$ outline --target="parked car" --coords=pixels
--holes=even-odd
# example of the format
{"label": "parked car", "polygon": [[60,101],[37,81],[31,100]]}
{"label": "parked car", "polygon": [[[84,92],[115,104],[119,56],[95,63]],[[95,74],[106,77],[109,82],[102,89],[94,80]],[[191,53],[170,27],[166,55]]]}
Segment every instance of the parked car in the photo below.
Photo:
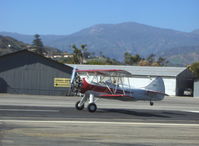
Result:
{"label": "parked car", "polygon": [[192,90],[191,88],[186,88],[184,91],[184,95],[187,96],[192,96],[193,91]]}

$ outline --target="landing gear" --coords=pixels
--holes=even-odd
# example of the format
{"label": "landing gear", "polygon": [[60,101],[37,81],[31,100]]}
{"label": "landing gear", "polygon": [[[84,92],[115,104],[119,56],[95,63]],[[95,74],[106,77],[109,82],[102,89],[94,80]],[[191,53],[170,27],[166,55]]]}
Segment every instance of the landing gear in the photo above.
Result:
{"label": "landing gear", "polygon": [[150,101],[150,105],[153,106],[154,104],[154,102]]}
{"label": "landing gear", "polygon": [[90,103],[87,108],[89,112],[95,112],[97,109],[97,107],[95,103]]}
{"label": "landing gear", "polygon": [[84,109],[84,105],[83,103],[80,107],[79,105],[80,101],[78,101],[75,106],[77,110],[83,110]]}
{"label": "landing gear", "polygon": [[83,110],[84,108],[84,104],[88,101],[89,104],[88,104],[87,108],[89,112],[95,112],[97,109],[97,107],[95,103],[94,96],[93,94],[85,94],[80,101],[77,102],[75,106],[77,110]]}

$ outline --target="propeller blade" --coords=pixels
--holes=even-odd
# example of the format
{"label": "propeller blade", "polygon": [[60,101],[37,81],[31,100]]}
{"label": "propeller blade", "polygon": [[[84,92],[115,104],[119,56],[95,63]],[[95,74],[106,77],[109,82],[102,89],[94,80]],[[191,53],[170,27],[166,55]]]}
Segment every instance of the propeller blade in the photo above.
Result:
{"label": "propeller blade", "polygon": [[74,82],[76,71],[76,67],[74,67],[72,73],[71,78],[71,82],[70,80],[71,86]]}
{"label": "propeller blade", "polygon": [[71,91],[72,91],[74,87],[74,83],[76,74],[76,67],[74,67],[72,73],[70,83],[70,89],[68,91],[68,95],[71,95]]}

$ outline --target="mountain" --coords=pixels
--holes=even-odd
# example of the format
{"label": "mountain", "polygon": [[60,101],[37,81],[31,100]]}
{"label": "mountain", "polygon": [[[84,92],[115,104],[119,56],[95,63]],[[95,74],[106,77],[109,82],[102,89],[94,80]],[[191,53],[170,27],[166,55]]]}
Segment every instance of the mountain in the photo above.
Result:
{"label": "mountain", "polygon": [[[0,35],[5,36],[9,36],[21,41],[25,43],[32,44],[32,40],[33,42],[34,36],[36,34],[30,35],[23,34],[8,32],[0,32]],[[60,35],[41,35],[42,41],[43,42],[45,46],[49,46],[50,43],[55,41],[58,40],[62,39],[62,38],[66,36],[62,35],[64,36]]]}
{"label": "mountain", "polygon": [[23,43],[24,42],[17,41],[16,39],[9,37],[5,37],[0,35],[0,55],[2,55],[13,52],[18,51],[24,49],[26,49],[28,45]]}
{"label": "mountain", "polygon": [[[14,52],[25,49],[29,49],[33,46],[32,45],[25,43],[22,42],[15,39],[11,37],[5,36],[1,36],[0,34],[0,56],[6,54]],[[48,52],[59,52],[61,51],[55,48],[49,47],[44,47],[44,49]]]}
{"label": "mountain", "polygon": [[60,45],[64,39],[67,46],[73,44],[77,44],[79,45],[83,43],[88,45],[90,49],[94,52],[98,52],[99,53],[102,49],[104,54],[110,57],[119,58],[123,58],[123,53],[127,51],[134,54],[138,53],[144,56],[147,56],[152,53],[157,54],[164,52],[171,48],[174,48],[188,46],[199,46],[199,35],[171,30],[158,28],[141,24],[135,23],[123,23],[119,24],[112,24],[96,25],[92,27],[83,30],[66,37],[59,41]]}
{"label": "mountain", "polygon": [[[71,52],[72,51],[70,46],[75,43],[78,47],[81,44],[87,44],[90,52],[95,52],[96,55],[103,53],[103,55],[122,61],[124,52],[128,52],[134,54],[140,54],[145,57],[152,53],[158,56],[168,57],[169,59],[173,55],[178,58],[177,56],[181,56],[186,55],[189,51],[193,56],[194,52],[196,57],[199,53],[195,51],[199,45],[199,34],[197,30],[189,33],[183,32],[167,29],[159,28],[133,22],[125,22],[127,23],[113,24],[103,24],[95,25],[77,32],[70,35],[61,35],[63,36],[55,35],[41,35],[42,40],[44,43],[46,45],[58,48],[67,51]],[[7,36],[12,36],[22,41],[30,43],[33,39],[33,36],[28,36],[24,38],[18,34],[18,36],[11,34]],[[175,54],[171,54],[171,50],[175,50]],[[183,51],[186,47],[188,52]],[[181,62],[182,64],[186,64],[187,62],[186,60],[185,63]],[[194,60],[190,60],[189,63],[190,63]]]}
{"label": "mountain", "polygon": [[199,46],[186,46],[184,47],[173,48],[163,51],[165,52],[161,52],[160,55],[163,56],[169,60],[170,64],[172,64],[180,66],[184,66],[190,64],[194,62],[198,62],[199,60]]}
{"label": "mountain", "polygon": [[197,30],[194,30],[190,33],[194,34],[199,35],[199,29],[195,29]]}

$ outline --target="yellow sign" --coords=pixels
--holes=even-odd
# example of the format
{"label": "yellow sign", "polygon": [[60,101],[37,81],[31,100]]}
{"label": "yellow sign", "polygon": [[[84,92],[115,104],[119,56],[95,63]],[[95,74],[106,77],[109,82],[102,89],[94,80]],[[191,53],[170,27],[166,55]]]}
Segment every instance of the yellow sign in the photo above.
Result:
{"label": "yellow sign", "polygon": [[70,87],[70,78],[54,78],[54,87]]}

